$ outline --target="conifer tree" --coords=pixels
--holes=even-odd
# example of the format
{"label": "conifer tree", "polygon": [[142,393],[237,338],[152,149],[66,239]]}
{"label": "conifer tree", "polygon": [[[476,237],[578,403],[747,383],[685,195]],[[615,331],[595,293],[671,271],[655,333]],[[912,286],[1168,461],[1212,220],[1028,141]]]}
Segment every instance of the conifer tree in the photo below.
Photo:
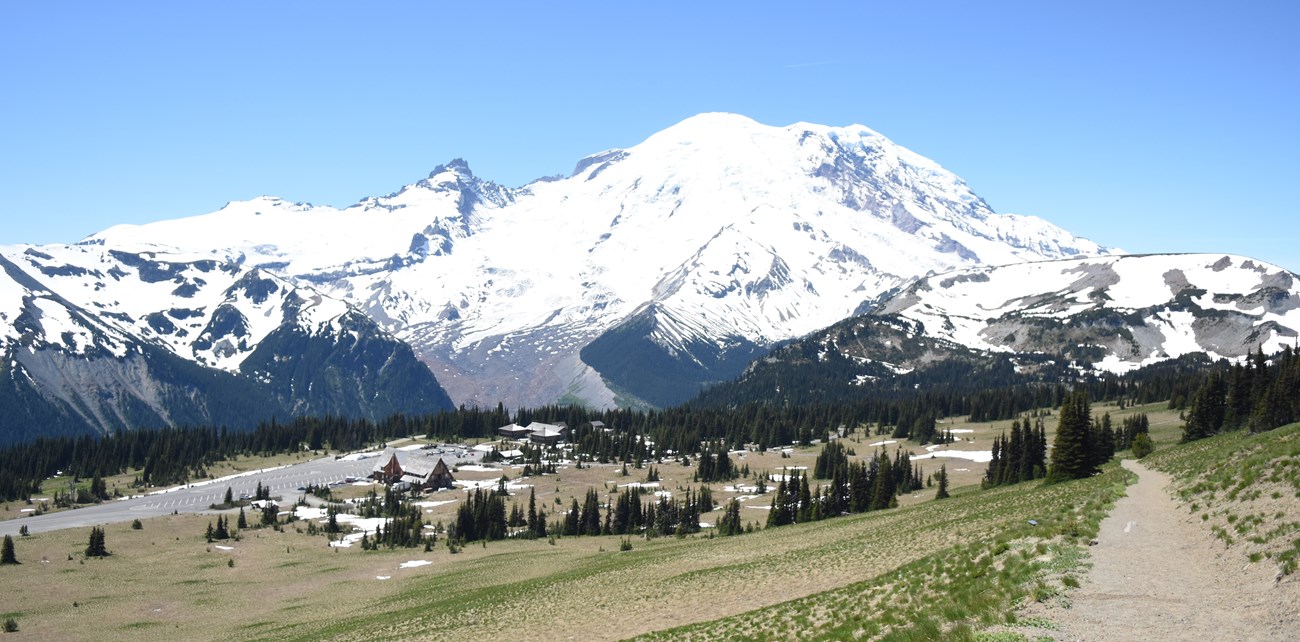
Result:
{"label": "conifer tree", "polygon": [[982,483],[983,488],[990,488],[998,485],[1001,472],[1001,468],[1003,459],[1003,443],[1005,436],[1004,434],[994,438],[991,451],[991,459],[986,470],[985,477]]}
{"label": "conifer tree", "polygon": [[719,535],[725,536],[737,535],[745,532],[741,523],[740,510],[740,504],[738,500],[733,499],[728,502],[723,514],[719,519],[716,525]]}
{"label": "conifer tree", "polygon": [[773,497],[771,508],[768,515],[767,523],[767,527],[783,526],[794,522],[794,516],[790,513],[788,494],[786,481],[783,478],[779,483]]}
{"label": "conifer tree", "polygon": [[527,515],[527,527],[530,533],[534,536],[544,536],[544,528],[539,535],[538,520],[538,514],[536,506],[535,489],[530,489],[530,492]]}
{"label": "conifer tree", "polygon": [[85,553],[86,557],[104,557],[110,554],[106,548],[106,544],[104,530],[98,527],[92,527]]}
{"label": "conifer tree", "polygon": [[946,471],[946,464],[943,464],[938,474],[938,489],[935,498],[938,499],[944,499],[949,497],[948,486],[949,484],[948,475]]}
{"label": "conifer tree", "polygon": [[16,557],[14,541],[10,535],[5,535],[3,541],[3,545],[0,549],[0,565],[17,565],[19,562]]}
{"label": "conifer tree", "polygon": [[870,510],[878,510],[890,507],[896,504],[896,484],[889,456],[885,455],[880,457],[880,461],[877,475],[871,497]]}
{"label": "conifer tree", "polygon": [[1101,425],[1096,446],[1096,451],[1101,462],[1106,462],[1113,458],[1115,451],[1115,434],[1112,427],[1111,418],[1109,412],[1103,414],[1101,421]]}
{"label": "conifer tree", "polygon": [[580,534],[580,519],[581,511],[576,498],[572,498],[570,509],[566,515],[563,528],[561,532],[563,536],[576,536]]}
{"label": "conifer tree", "polygon": [[798,506],[797,521],[801,523],[813,521],[811,494],[808,481],[805,473],[799,485]]}
{"label": "conifer tree", "polygon": [[1223,427],[1226,411],[1226,392],[1222,377],[1217,372],[1213,372],[1193,397],[1184,427],[1182,441],[1187,442],[1211,436],[1220,432]]}
{"label": "conifer tree", "polygon": [[1057,431],[1052,452],[1048,478],[1048,482],[1058,482],[1088,477],[1096,472],[1096,457],[1092,443],[1091,415],[1088,394],[1082,389],[1069,394],[1061,405]]}

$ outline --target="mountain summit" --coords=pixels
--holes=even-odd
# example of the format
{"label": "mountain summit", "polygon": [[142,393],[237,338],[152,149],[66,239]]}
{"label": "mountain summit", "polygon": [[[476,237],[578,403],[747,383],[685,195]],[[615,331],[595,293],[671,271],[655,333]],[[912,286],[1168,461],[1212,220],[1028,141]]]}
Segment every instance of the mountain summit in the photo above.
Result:
{"label": "mountain summit", "polygon": [[513,190],[476,177],[461,159],[437,168],[427,179],[341,209],[262,198],[231,204],[211,214],[138,226],[115,226],[84,241],[122,250],[196,252],[265,271],[346,302],[413,347],[457,403],[529,405],[565,400],[607,406],[647,402],[658,406],[684,400],[706,383],[731,378],[771,345],[835,323],[869,301],[922,275],[970,267],[1104,254],[1110,251],[1034,217],[997,214],[954,174],[863,126],[833,127],[803,123],[773,128],[738,115],[711,113],[689,118],[627,149],[609,150],[581,159],[569,177],[543,179]]}

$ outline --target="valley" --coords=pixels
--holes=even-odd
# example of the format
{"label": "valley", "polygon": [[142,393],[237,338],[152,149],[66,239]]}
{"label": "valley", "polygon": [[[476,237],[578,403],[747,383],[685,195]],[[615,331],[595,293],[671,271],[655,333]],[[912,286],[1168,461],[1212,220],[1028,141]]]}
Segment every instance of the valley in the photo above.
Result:
{"label": "valley", "polygon": [[[1087,577],[1087,545],[1112,502],[1123,494],[1124,474],[1115,463],[1090,480],[1043,486],[1034,482],[980,491],[982,465],[947,458],[954,498],[935,502],[933,487],[899,497],[900,508],[725,537],[710,535],[711,528],[684,538],[634,538],[626,551],[619,536],[510,540],[468,545],[453,554],[445,547],[369,551],[330,546],[327,537],[304,532],[305,521],[289,522],[283,529],[245,528],[237,540],[204,542],[203,529],[213,515],[182,514],[145,518],[139,531],[122,522],[106,526],[110,558],[82,559],[85,528],[63,529],[16,537],[22,565],[2,569],[17,585],[34,587],[10,598],[1,615],[19,617],[24,632],[46,639],[79,639],[85,618],[94,618],[97,637],[219,639],[420,638],[435,633],[490,639],[547,638],[578,634],[595,639],[620,639],[700,621],[700,626],[658,634],[666,639],[732,637],[836,639],[856,630],[872,638],[889,630],[948,630],[957,640],[981,630],[1034,631],[1045,626],[1071,594],[1062,577]],[[530,489],[552,518],[588,487],[608,494],[644,479],[647,470],[592,463],[582,468],[561,465],[554,475],[520,477],[520,466],[467,466],[457,479],[492,484],[503,473],[511,478],[511,502],[524,502]],[[1133,412],[1149,414],[1157,461],[1186,461],[1185,451],[1238,447],[1235,433],[1181,446],[1178,413],[1158,405],[1121,408],[1099,404],[1094,411],[1111,413],[1117,423]],[[735,455],[751,471],[811,468],[821,445]],[[941,424],[964,438],[942,449],[981,452],[1009,422],[968,423],[952,417]],[[1295,461],[1293,427],[1254,437],[1269,448],[1259,461],[1267,467]],[[424,512],[429,523],[453,523],[460,490],[432,494]],[[660,488],[675,492],[691,485],[692,469],[668,460],[655,464]],[[745,520],[765,520],[771,492],[745,502]],[[858,434],[843,440],[862,456],[888,437]],[[1282,536],[1251,552],[1284,555],[1290,543]],[[749,483],[743,477],[732,484],[712,484],[719,504],[738,494],[725,488]],[[337,486],[337,498],[362,497],[370,486]],[[1278,488],[1300,494],[1300,484],[1289,477]],[[320,462],[304,462],[276,472],[318,467]],[[34,517],[5,520],[6,532]],[[1199,510],[1224,510],[1227,504],[1199,503]],[[1012,625],[1014,612],[1033,606],[1019,616],[1030,624]],[[252,468],[271,462],[253,458],[238,463]],[[905,442],[901,444],[919,456],[928,450]],[[1288,575],[1284,589],[1294,596],[1296,584]],[[845,600],[873,604],[871,609],[848,606]],[[953,572],[969,581],[948,585]],[[919,460],[928,472],[939,462]],[[231,485],[254,484],[253,475]],[[298,495],[277,490],[287,501]]]}

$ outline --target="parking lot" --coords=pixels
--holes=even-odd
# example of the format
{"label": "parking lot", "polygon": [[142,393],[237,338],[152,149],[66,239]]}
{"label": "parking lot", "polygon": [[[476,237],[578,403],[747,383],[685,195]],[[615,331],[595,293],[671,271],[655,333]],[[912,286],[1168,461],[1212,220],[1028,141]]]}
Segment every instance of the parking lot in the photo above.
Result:
{"label": "parking lot", "polygon": [[[360,479],[369,476],[380,452],[360,453],[337,458],[329,457],[278,468],[247,472],[214,480],[205,480],[145,495],[108,501],[101,504],[9,520],[0,521],[0,534],[17,535],[21,526],[26,525],[31,533],[120,522],[174,513],[195,513],[209,511],[209,506],[223,501],[228,486],[235,496],[253,495],[258,484],[270,488],[271,496],[281,496],[286,500],[297,499],[301,488],[311,485],[323,486],[344,483],[348,477]],[[447,448],[447,455],[465,451],[459,448]]]}

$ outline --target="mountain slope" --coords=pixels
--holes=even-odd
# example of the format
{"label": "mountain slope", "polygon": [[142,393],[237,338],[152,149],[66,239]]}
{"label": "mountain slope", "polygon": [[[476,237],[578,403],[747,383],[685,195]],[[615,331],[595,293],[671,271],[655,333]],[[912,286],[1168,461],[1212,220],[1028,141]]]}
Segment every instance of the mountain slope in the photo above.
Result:
{"label": "mountain slope", "polygon": [[1284,345],[1293,345],[1300,333],[1300,277],[1281,268],[1242,257],[1227,255],[1171,255],[1117,256],[1012,265],[954,272],[922,279],[878,307],[878,313],[898,315],[925,324],[927,334],[979,350],[1028,353],[1069,351],[1100,369],[1121,372],[1188,353],[1203,352],[1214,358],[1238,358],[1255,349],[1274,353]]}
{"label": "mountain slope", "polygon": [[180,254],[132,253],[90,245],[0,249],[0,323],[0,349],[6,358],[2,368],[0,442],[21,440],[39,434],[76,434],[173,425],[212,424],[245,427],[276,415],[328,413],[379,418],[395,412],[415,412],[450,407],[450,402],[427,368],[416,360],[410,349],[345,304],[239,264]]}
{"label": "mountain slope", "polygon": [[1022,381],[1063,381],[1085,372],[1123,372],[1200,353],[1211,359],[1241,358],[1251,351],[1275,352],[1300,338],[1300,277],[1278,267],[1240,257],[1220,255],[1149,255],[1092,257],[969,269],[925,277],[866,306],[867,312],[805,336],[751,365],[741,377],[703,392],[695,403],[714,405],[775,400],[785,403],[834,403],[857,397],[868,386],[876,393],[906,392],[917,386],[939,386],[956,391],[998,387]]}
{"label": "mountain slope", "polygon": [[571,175],[509,189],[473,176],[465,162],[456,160],[397,192],[338,210],[265,198],[232,204],[213,214],[146,225],[113,227],[85,241],[125,251],[184,251],[252,265],[350,303],[416,350],[459,403],[535,405],[565,398],[604,407],[641,398],[661,405],[683,400],[704,383],[731,378],[749,359],[779,342],[819,329],[851,314],[861,303],[920,275],[964,267],[1104,253],[1108,250],[1033,217],[997,214],[955,175],[863,126],[833,128],[803,123],[775,128],[732,114],[703,114],[675,125],[628,149],[603,151],[580,161]]}

